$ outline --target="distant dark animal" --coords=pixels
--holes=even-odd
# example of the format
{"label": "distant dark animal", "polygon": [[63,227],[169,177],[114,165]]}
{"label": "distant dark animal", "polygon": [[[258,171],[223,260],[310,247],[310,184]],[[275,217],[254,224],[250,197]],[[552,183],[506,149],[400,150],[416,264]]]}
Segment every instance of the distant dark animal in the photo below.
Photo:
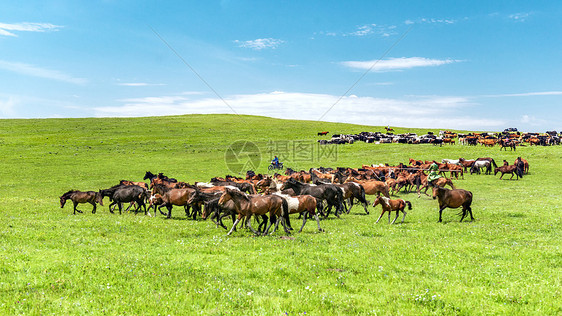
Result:
{"label": "distant dark animal", "polygon": [[[399,215],[401,211],[403,214],[403,218],[402,223],[404,222],[406,214],[405,208],[407,205],[410,211],[412,208],[411,202],[400,199],[392,200],[386,197],[382,196],[378,196],[373,203],[373,208],[380,204],[382,208],[382,212],[376,222],[377,224],[386,211],[388,214],[389,224],[394,224]],[[392,223],[390,221],[391,214],[394,210],[396,212],[396,216]]]}
{"label": "distant dark animal", "polygon": [[325,132],[320,132],[319,131],[318,136],[324,136],[328,134],[330,132],[327,131],[323,131]]}
{"label": "distant dark animal", "polygon": [[77,205],[80,203],[90,203],[93,207],[92,213],[95,214],[96,210],[96,202],[103,206],[103,199],[102,195],[98,192],[92,191],[88,191],[84,192],[75,190],[70,190],[62,195],[60,198],[60,205],[62,209],[68,199],[72,200],[73,204],[74,215],[76,215],[76,212],[82,213],[83,212],[77,209]]}
{"label": "distant dark animal", "polygon": [[469,214],[472,222],[474,219],[471,208],[472,199],[473,197],[472,192],[466,190],[460,189],[455,189],[451,190],[441,187],[437,186],[433,188],[433,199],[438,199],[439,205],[439,218],[438,222],[442,222],[442,211],[446,208],[458,208],[462,206],[462,216],[460,222],[462,222],[465,217]]}

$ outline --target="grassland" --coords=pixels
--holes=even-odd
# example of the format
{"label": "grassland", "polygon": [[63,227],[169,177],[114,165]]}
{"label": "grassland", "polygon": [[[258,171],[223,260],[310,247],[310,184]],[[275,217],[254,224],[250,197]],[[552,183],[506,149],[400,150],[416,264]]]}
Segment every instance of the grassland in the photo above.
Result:
{"label": "grassland", "polygon": [[[312,144],[320,131],[353,133],[384,130],[374,127],[318,122],[278,120],[260,117],[221,115],[191,115],[159,118],[100,119],[0,120],[0,146],[2,161],[0,174],[0,314],[262,314],[316,315],[339,314],[525,314],[554,315],[562,313],[562,253],[560,191],[562,147],[521,147],[515,152],[500,152],[498,148],[357,143],[337,147],[337,157],[317,155],[309,159],[285,159],[286,165],[297,169],[321,166],[359,166],[365,163],[406,163],[408,158],[431,159],[491,156],[499,162],[505,159],[511,162],[519,155],[531,162],[530,174],[519,181],[500,180],[493,176],[467,176],[456,185],[474,192],[473,211],[477,221],[460,223],[454,210],[445,210],[443,223],[437,224],[437,201],[412,194],[398,194],[414,204],[404,224],[389,226],[385,220],[373,225],[381,209],[371,210],[371,215],[364,215],[361,208],[355,207],[349,215],[320,222],[326,233],[317,233],[313,223],[309,223],[301,234],[293,234],[294,239],[283,239],[284,233],[259,238],[242,229],[228,237],[209,221],[187,220],[181,209],[175,209],[172,220],[131,214],[113,215],[104,207],[95,214],[89,212],[90,206],[81,206],[85,213],[73,216],[70,205],[60,210],[58,196],[71,189],[95,190],[112,186],[122,179],[141,181],[145,171],[161,172],[184,181],[207,181],[210,177],[231,174],[224,159],[226,148],[238,139],[256,143],[262,154],[258,172],[265,172],[271,145],[297,141]],[[395,127],[397,134],[407,130]]]}

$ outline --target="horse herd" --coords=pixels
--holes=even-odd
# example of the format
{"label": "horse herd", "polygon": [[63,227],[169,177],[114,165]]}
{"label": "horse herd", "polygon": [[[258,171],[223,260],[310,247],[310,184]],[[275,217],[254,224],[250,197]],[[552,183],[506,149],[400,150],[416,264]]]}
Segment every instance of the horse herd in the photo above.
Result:
{"label": "horse herd", "polygon": [[[135,213],[141,210],[151,217],[150,208],[171,219],[174,205],[183,207],[187,217],[196,219],[198,215],[205,219],[210,218],[217,225],[229,230],[222,220],[229,216],[233,223],[227,234],[234,232],[240,222],[256,234],[267,234],[273,225],[273,234],[281,223],[287,234],[292,230],[289,214],[299,214],[302,221],[301,232],[309,218],[314,218],[320,231],[322,231],[319,215],[326,219],[332,212],[337,217],[350,212],[356,200],[369,215],[367,196],[375,196],[373,207],[381,205],[382,211],[376,223],[387,213],[389,223],[394,224],[402,212],[404,222],[407,208],[412,210],[412,202],[401,199],[390,199],[399,191],[418,193],[418,197],[432,187],[433,197],[439,201],[439,222],[442,221],[442,211],[446,208],[461,208],[461,221],[467,216],[474,220],[471,209],[472,192],[454,187],[452,178],[464,177],[464,172],[470,169],[471,173],[480,173],[480,169],[486,169],[486,173],[491,173],[491,166],[495,167],[494,172],[508,173],[519,178],[528,171],[528,162],[519,157],[512,166],[504,160],[504,166],[498,167],[492,158],[466,159],[443,159],[441,163],[411,159],[408,165],[401,163],[395,166],[385,165],[364,165],[360,168],[312,168],[307,171],[296,171],[288,168],[284,174],[264,175],[248,171],[245,178],[230,176],[213,178],[208,182],[198,182],[191,184],[147,171],[143,179],[150,183],[121,180],[119,184],[107,189],[85,192],[74,190],[64,193],[60,198],[61,209],[69,199],[73,202],[74,212],[83,213],[76,207],[81,203],[89,203],[93,206],[92,213],[96,213],[96,204],[102,205],[105,197],[110,199],[109,210],[112,214],[117,207],[121,215],[125,203],[130,203],[125,211],[134,207]],[[438,163],[440,174],[450,173],[450,177],[441,177],[433,183],[428,183],[426,171],[431,163]],[[252,216],[259,222],[257,229],[252,228]],[[394,211],[395,217],[391,222],[391,215]]]}

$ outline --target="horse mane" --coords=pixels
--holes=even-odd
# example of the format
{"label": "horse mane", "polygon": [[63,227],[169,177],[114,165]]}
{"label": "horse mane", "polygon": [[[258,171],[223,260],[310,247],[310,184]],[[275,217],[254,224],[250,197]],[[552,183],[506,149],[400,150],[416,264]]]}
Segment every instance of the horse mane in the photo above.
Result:
{"label": "horse mane", "polygon": [[228,190],[227,192],[231,195],[233,195],[239,198],[241,198],[249,202],[251,201],[249,196],[241,191],[237,190],[229,189]]}
{"label": "horse mane", "polygon": [[67,192],[62,195],[61,198],[67,198],[72,194],[76,192],[78,192],[78,190],[71,190]]}

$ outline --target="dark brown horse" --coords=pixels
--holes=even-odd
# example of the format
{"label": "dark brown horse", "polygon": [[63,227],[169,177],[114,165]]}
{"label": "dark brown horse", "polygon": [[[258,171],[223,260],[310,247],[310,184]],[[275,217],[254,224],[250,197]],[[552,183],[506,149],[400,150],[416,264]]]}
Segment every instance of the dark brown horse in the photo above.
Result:
{"label": "dark brown horse", "polygon": [[526,175],[528,173],[529,169],[529,164],[527,160],[523,159],[520,157],[519,157],[515,160],[514,165],[519,165],[520,162],[524,163],[523,164],[523,171]]}
{"label": "dark brown horse", "polygon": [[500,179],[502,179],[503,175],[507,173],[510,174],[511,174],[510,180],[512,179],[515,174],[518,181],[520,173],[518,172],[517,165],[504,165],[500,167],[494,169],[494,175],[497,175],[498,172],[502,172],[501,173]]}
{"label": "dark brown horse", "polygon": [[80,203],[90,203],[93,207],[92,213],[94,214],[96,211],[96,202],[103,206],[103,197],[99,192],[91,191],[84,192],[75,190],[70,190],[62,195],[60,198],[60,204],[62,209],[68,199],[72,200],[74,207],[74,215],[76,215],[76,212],[82,213],[83,212],[77,209],[77,205]]}
{"label": "dark brown horse", "polygon": [[280,222],[282,223],[286,232],[290,233],[285,223],[285,219],[288,215],[288,206],[286,201],[282,198],[276,195],[270,195],[266,196],[258,195],[248,195],[237,190],[232,190],[227,188],[221,196],[219,200],[219,204],[223,205],[229,201],[233,201],[236,212],[239,214],[231,229],[226,235],[230,235],[242,218],[246,218],[246,224],[256,235],[262,234],[251,227],[251,217],[269,213],[270,217],[270,223],[263,234],[266,235],[271,227],[274,220],[276,221],[275,227],[272,233],[275,232]]}
{"label": "dark brown horse", "polygon": [[473,197],[472,192],[466,190],[460,189],[455,189],[451,190],[441,187],[437,186],[433,188],[433,200],[438,198],[439,206],[439,218],[438,222],[442,222],[442,211],[446,208],[456,208],[463,207],[462,212],[462,216],[460,221],[461,223],[469,212],[472,221],[474,220],[471,208],[472,198]]}
{"label": "dark brown horse", "polygon": [[[385,212],[388,212],[389,224],[394,224],[399,215],[401,211],[403,214],[403,218],[402,223],[404,222],[406,214],[407,214],[405,210],[406,204],[411,211],[412,207],[411,202],[400,199],[392,200],[386,197],[378,196],[373,203],[373,208],[380,204],[382,208],[382,212],[378,219],[377,218],[376,224],[381,219]],[[396,212],[396,216],[392,223],[390,221],[391,214],[394,210]]]}

